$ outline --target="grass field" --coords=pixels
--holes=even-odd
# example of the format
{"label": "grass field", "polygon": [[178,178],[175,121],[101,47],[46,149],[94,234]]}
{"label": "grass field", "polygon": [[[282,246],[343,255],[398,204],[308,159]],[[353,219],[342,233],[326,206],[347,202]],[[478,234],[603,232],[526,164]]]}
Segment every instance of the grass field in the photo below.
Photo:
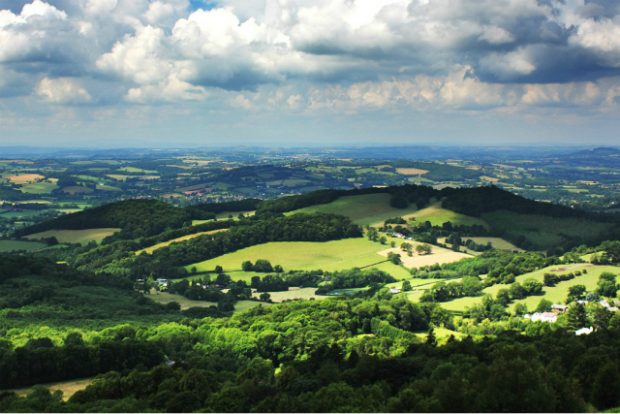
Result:
{"label": "grass field", "polygon": [[13,184],[19,185],[23,185],[40,181],[46,178],[42,175],[38,174],[18,174],[12,175],[7,177],[8,181]]}
{"label": "grass field", "polygon": [[487,223],[479,218],[467,216],[450,210],[444,209],[437,203],[418,211],[413,214],[405,215],[406,220],[414,218],[416,222],[423,223],[428,220],[433,226],[440,226],[446,222],[450,222],[455,225],[481,225],[485,227],[489,227]]}
{"label": "grass field", "polygon": [[410,215],[416,211],[415,206],[404,209],[397,209],[390,206],[390,194],[369,194],[365,195],[346,196],[341,197],[330,203],[307,207],[302,209],[296,210],[286,214],[303,213],[325,213],[340,214],[349,217],[356,223],[362,225],[378,225],[383,223],[386,219],[406,215]]}
{"label": "grass field", "polygon": [[[472,257],[471,255],[454,251],[433,245],[432,248],[432,253],[427,255],[420,255],[415,253],[410,257],[398,247],[386,249],[379,252],[379,254],[387,258],[389,253],[396,253],[401,255],[401,260],[404,266],[410,269],[439,264],[450,263]],[[420,244],[410,240],[410,243],[414,245]]]}
{"label": "grass field", "polygon": [[61,243],[75,243],[86,244],[92,241],[99,243],[105,238],[121,230],[117,228],[100,228],[98,229],[72,230],[50,230],[25,236],[26,239],[33,240],[37,240],[54,237]]}
{"label": "grass field", "polygon": [[0,240],[0,252],[25,251],[32,251],[39,250],[48,246],[44,243],[36,242],[32,241],[10,240]]}
{"label": "grass field", "polygon": [[[588,291],[595,290],[600,274],[604,272],[611,272],[616,274],[620,274],[620,267],[610,266],[599,266],[588,264],[567,264],[569,265],[552,266],[519,276],[515,280],[521,284],[528,279],[534,279],[542,282],[545,273],[567,274],[567,273],[586,269],[588,273],[567,281],[560,282],[555,287],[543,287],[544,295],[538,296],[530,296],[524,299],[512,303],[509,308],[513,310],[517,303],[523,303],[527,305],[528,309],[534,310],[542,298],[544,298],[554,303],[564,303],[567,296],[569,287],[579,284],[585,285]],[[457,311],[464,311],[466,308],[481,302],[481,296],[477,297],[466,297],[447,302],[441,303],[441,306],[448,310]],[[500,289],[509,288],[510,284],[496,284],[483,290],[483,294],[488,294],[495,296]]]}
{"label": "grass field", "polygon": [[202,307],[217,306],[217,303],[213,302],[201,301],[188,299],[181,295],[164,292],[157,292],[153,290],[150,294],[144,296],[152,300],[157,303],[164,304],[164,305],[173,302],[177,302],[183,310],[193,307]]}
{"label": "grass field", "polygon": [[228,272],[232,270],[240,270],[243,261],[248,260],[267,259],[274,265],[280,264],[286,270],[305,270],[320,269],[331,271],[369,266],[387,260],[376,253],[383,247],[362,237],[342,240],[323,242],[272,242],[253,246],[209,260],[186,266],[187,271],[195,266],[198,272],[214,271],[215,266],[220,265]]}
{"label": "grass field", "polygon": [[176,243],[191,239],[205,235],[215,234],[229,230],[227,229],[218,229],[216,230],[208,231],[191,234],[180,237],[163,242],[154,245],[140,250],[135,252],[135,254],[139,254],[143,253],[152,254],[154,251],[170,245]]}
{"label": "grass field", "polygon": [[[518,251],[520,252],[525,251],[506,240],[502,238],[498,237],[463,237],[462,239],[464,243],[468,240],[472,240],[476,243],[486,245],[489,241],[494,249],[510,251]],[[468,254],[479,254],[479,252],[471,251],[463,246],[462,245],[461,250],[465,250]],[[446,238],[442,237],[437,239],[440,244],[445,244]]]}
{"label": "grass field", "polygon": [[[50,383],[46,384],[41,384],[45,387],[51,391],[49,392],[61,391],[63,394],[63,400],[67,400],[77,392],[84,389],[93,382],[93,378],[85,378],[87,379],[82,379],[59,382]],[[8,390],[14,392],[18,395],[22,397],[26,396],[31,393],[34,387],[29,387],[25,388]]]}
{"label": "grass field", "polygon": [[426,170],[417,168],[397,168],[396,171],[399,174],[409,176],[420,176],[428,173],[430,171]]}
{"label": "grass field", "polygon": [[19,190],[23,193],[34,194],[49,194],[53,192],[57,187],[56,180],[46,180],[44,181],[40,181],[27,184],[21,186]]}

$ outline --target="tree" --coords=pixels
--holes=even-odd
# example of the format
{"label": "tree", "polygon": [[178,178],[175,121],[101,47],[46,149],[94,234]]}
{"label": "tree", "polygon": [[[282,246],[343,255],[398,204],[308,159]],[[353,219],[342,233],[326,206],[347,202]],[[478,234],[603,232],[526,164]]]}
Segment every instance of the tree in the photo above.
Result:
{"label": "tree", "polygon": [[215,273],[219,274],[224,272],[223,267],[219,265],[216,265],[214,271],[215,269]]}
{"label": "tree", "polygon": [[399,254],[391,252],[389,253],[388,254],[388,260],[394,264],[398,265],[401,264],[401,258],[400,254]]}
{"label": "tree", "polygon": [[258,259],[254,264],[253,269],[254,271],[259,272],[273,272],[274,270],[272,265],[268,260],[262,259]]}
{"label": "tree", "polygon": [[242,264],[242,270],[247,272],[252,271],[254,267],[251,261],[244,261]]}
{"label": "tree", "polygon": [[436,346],[437,344],[437,339],[435,335],[434,328],[431,326],[428,331],[426,343],[432,346]]}
{"label": "tree", "polygon": [[599,277],[599,279],[596,292],[600,295],[606,297],[615,297],[617,289],[616,280],[616,275],[608,272],[603,272]]}
{"label": "tree", "polygon": [[404,292],[411,291],[412,289],[411,282],[407,280],[404,280],[402,284],[402,291]]}
{"label": "tree", "polygon": [[580,285],[576,285],[569,287],[568,295],[566,301],[567,304],[581,299],[585,296],[586,292],[586,288],[584,285],[578,284]]}
{"label": "tree", "polygon": [[381,236],[379,239],[380,244],[385,245],[387,242],[387,238],[385,236]]}
{"label": "tree", "polygon": [[259,297],[260,301],[267,302],[271,302],[271,296],[269,293],[265,292],[262,292]]}
{"label": "tree", "polygon": [[547,311],[551,310],[552,303],[549,301],[543,298],[542,298],[538,304],[536,308],[536,312],[547,312]]}
{"label": "tree", "polygon": [[426,244],[418,244],[416,247],[416,252],[421,255],[423,255],[430,254],[432,251],[432,247],[428,244],[424,243]]}
{"label": "tree", "polygon": [[496,301],[502,305],[504,307],[508,306],[512,301],[511,296],[509,289],[503,288],[497,292],[496,299]]}
{"label": "tree", "polygon": [[567,326],[570,329],[575,331],[586,326],[588,322],[585,308],[581,303],[577,303],[570,306],[567,316],[568,321]]}

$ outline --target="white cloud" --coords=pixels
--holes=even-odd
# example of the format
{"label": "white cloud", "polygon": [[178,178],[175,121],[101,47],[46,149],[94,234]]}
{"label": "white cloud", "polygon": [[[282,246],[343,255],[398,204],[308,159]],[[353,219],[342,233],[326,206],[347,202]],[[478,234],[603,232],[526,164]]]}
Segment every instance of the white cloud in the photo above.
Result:
{"label": "white cloud", "polygon": [[70,103],[72,104],[90,102],[92,98],[88,92],[77,80],[68,78],[62,78],[52,79],[45,77],[37,85],[36,92],[39,97],[51,103]]}

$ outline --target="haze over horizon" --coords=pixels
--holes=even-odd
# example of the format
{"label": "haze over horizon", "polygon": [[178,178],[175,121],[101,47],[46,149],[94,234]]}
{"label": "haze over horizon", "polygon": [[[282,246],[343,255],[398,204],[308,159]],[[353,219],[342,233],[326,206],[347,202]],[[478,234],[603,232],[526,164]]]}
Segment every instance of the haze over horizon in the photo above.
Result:
{"label": "haze over horizon", "polygon": [[315,0],[169,0],[0,0],[0,146],[21,145],[100,147],[180,147],[239,145],[284,146],[326,146],[419,144],[424,145],[617,145],[620,122],[620,2],[608,0],[479,0]]}

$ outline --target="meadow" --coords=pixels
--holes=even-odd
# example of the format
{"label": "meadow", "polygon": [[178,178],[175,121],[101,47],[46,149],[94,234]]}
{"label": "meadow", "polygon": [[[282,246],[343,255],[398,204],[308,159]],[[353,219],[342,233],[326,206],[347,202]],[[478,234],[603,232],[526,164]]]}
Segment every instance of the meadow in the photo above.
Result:
{"label": "meadow", "polygon": [[105,238],[114,234],[121,230],[117,228],[100,228],[98,229],[72,230],[50,230],[25,236],[26,239],[33,240],[39,240],[54,237],[61,243],[72,243],[87,244],[92,241],[99,243]]}
{"label": "meadow", "polygon": [[[457,252],[448,249],[433,245],[431,254],[421,255],[415,253],[411,256],[409,256],[398,247],[386,249],[379,252],[379,254],[387,258],[389,253],[393,253],[400,254],[402,263],[405,267],[410,269],[439,264],[451,263],[453,262],[472,257],[471,255],[465,253]],[[413,246],[421,244],[413,241],[409,241]]]}
{"label": "meadow", "polygon": [[442,208],[439,203],[435,203],[435,204],[420,210],[412,214],[400,214],[407,220],[415,219],[415,222],[422,223],[429,221],[434,226],[441,226],[446,222],[450,222],[454,225],[464,225],[468,226],[475,225],[480,225],[488,228],[489,224],[482,219],[465,215],[449,210]]}
{"label": "meadow", "polygon": [[350,218],[354,222],[361,225],[381,225],[386,219],[396,217],[413,214],[417,210],[414,206],[404,209],[399,209],[389,206],[391,195],[384,193],[348,196],[343,196],[332,202],[308,207],[296,210],[286,214],[303,213],[327,213],[344,215]]}
{"label": "meadow", "polygon": [[267,259],[274,265],[280,265],[286,270],[307,270],[322,269],[328,271],[344,270],[356,267],[364,267],[373,265],[388,260],[377,253],[383,246],[363,238],[354,238],[324,242],[272,242],[253,246],[236,251],[216,258],[186,266],[189,272],[194,266],[198,272],[210,272],[214,270],[215,266],[219,265],[234,278],[237,274],[233,271],[240,271],[242,262],[249,260],[254,262],[258,259]]}
{"label": "meadow", "polygon": [[[595,290],[600,274],[604,272],[610,272],[616,274],[620,274],[620,267],[612,266],[600,266],[589,264],[565,264],[567,265],[552,266],[545,268],[516,277],[515,281],[521,283],[528,279],[534,279],[543,283],[544,273],[564,274],[577,271],[587,270],[587,273],[570,280],[560,282],[555,286],[551,287],[545,286],[543,289],[544,295],[532,296],[514,302],[508,307],[513,310],[517,303],[523,303],[527,306],[529,310],[534,310],[538,304],[543,298],[554,303],[564,303],[568,294],[568,289],[572,286],[580,284],[585,286],[588,291]],[[441,306],[448,310],[462,312],[467,308],[480,303],[482,296],[476,297],[465,297],[446,302],[441,303]],[[483,290],[483,294],[488,294],[495,296],[500,289],[509,288],[511,284],[495,284]]]}
{"label": "meadow", "polygon": [[[67,381],[57,382],[46,384],[39,384],[48,389],[51,393],[58,391],[62,392],[62,397],[64,401],[66,401],[77,392],[83,390],[93,382],[93,378],[87,378],[85,379],[80,379]],[[20,396],[25,396],[29,394],[33,391],[34,387],[26,387],[22,388],[9,390],[6,391],[16,392],[15,393]]]}

